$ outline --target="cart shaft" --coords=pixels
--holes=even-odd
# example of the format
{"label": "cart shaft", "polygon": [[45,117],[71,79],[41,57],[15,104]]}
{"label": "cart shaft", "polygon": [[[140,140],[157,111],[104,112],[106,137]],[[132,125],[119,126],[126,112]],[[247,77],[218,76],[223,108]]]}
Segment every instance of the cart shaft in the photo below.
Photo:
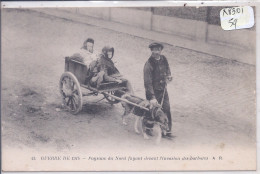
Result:
{"label": "cart shaft", "polygon": [[105,95],[107,95],[115,99],[129,104],[134,106],[138,107],[147,111],[149,111],[149,109],[139,105],[135,103],[129,101],[125,99],[123,99],[119,97],[106,93],[102,93]]}

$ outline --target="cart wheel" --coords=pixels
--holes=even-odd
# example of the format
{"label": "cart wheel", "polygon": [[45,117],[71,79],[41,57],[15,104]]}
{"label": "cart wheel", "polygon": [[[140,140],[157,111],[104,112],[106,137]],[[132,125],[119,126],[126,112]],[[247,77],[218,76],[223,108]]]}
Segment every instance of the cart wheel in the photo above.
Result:
{"label": "cart wheel", "polygon": [[61,93],[64,106],[68,109],[70,113],[75,114],[76,114],[81,111],[82,107],[82,102],[83,104],[82,98],[82,94],[81,90],[80,85],[76,77],[70,72],[67,72],[63,73],[60,79],[60,93]]}
{"label": "cart wheel", "polygon": [[[120,102],[120,101],[113,98],[109,96],[104,94],[104,96],[109,103],[112,104],[116,104]],[[106,93],[113,95],[114,95],[118,97],[121,97],[119,96],[118,95],[117,91],[110,91]]]}

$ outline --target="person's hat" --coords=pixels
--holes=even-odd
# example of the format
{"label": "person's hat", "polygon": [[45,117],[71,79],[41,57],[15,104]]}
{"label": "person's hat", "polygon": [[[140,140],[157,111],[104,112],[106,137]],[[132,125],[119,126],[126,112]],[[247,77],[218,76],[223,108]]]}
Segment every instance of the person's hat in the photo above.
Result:
{"label": "person's hat", "polygon": [[89,42],[94,44],[94,40],[95,39],[89,38],[85,41],[85,43]]}
{"label": "person's hat", "polygon": [[157,47],[161,47],[162,50],[164,47],[161,43],[154,42],[153,44],[152,42],[149,46],[150,49]]}
{"label": "person's hat", "polygon": [[94,39],[90,38],[89,38],[85,40],[83,44],[82,48],[86,48],[87,46],[88,41],[89,42],[94,44]]}
{"label": "person's hat", "polygon": [[104,48],[103,46],[102,53],[106,56],[107,56],[107,52],[111,51],[112,53],[112,58],[114,55],[114,48],[109,46],[105,46]]}

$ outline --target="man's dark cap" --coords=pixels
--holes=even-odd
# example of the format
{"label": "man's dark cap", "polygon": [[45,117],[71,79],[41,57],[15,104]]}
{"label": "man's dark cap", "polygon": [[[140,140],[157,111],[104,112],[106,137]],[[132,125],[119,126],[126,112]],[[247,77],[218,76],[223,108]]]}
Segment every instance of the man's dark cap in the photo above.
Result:
{"label": "man's dark cap", "polygon": [[152,42],[149,46],[150,49],[157,47],[161,47],[162,50],[164,47],[161,43],[154,42],[153,44]]}

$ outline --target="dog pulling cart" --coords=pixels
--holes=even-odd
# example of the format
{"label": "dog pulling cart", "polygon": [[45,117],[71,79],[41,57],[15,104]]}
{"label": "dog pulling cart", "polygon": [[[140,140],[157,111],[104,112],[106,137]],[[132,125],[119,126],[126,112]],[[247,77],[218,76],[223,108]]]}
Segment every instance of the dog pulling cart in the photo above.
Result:
{"label": "dog pulling cart", "polygon": [[[149,111],[149,109],[127,100],[120,97],[126,92],[126,85],[127,81],[123,81],[122,83],[112,82],[106,82],[101,84],[99,88],[93,87],[89,85],[89,80],[87,75],[88,73],[88,68],[85,64],[78,60],[73,59],[69,57],[65,57],[65,71],[62,75],[59,82],[60,92],[62,96],[63,102],[65,106],[69,111],[70,113],[75,114],[79,113],[82,109],[83,101],[83,97],[91,96],[96,96],[100,94],[103,95],[106,100],[111,104],[115,104],[121,101],[125,102],[129,104],[140,108],[144,110]],[[89,92],[83,92],[85,88]]]}

